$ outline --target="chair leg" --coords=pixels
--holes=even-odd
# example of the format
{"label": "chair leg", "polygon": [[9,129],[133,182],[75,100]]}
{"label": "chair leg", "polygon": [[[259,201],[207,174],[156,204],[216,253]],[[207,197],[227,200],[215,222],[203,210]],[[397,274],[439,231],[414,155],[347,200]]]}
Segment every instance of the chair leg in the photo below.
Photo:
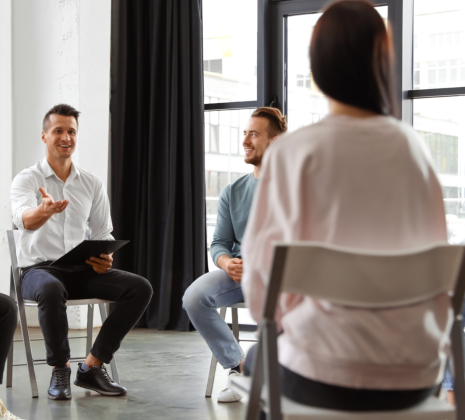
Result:
{"label": "chair leg", "polygon": [[[112,375],[113,380],[117,383],[119,383],[119,378],[116,361],[116,357],[114,355],[111,361],[110,360],[110,364]],[[99,307],[102,323],[106,322],[107,316],[105,304],[101,303],[103,304],[99,304]]]}
{"label": "chair leg", "polygon": [[214,355],[212,353],[212,355],[209,372],[207,386],[205,394],[205,397],[211,397],[212,393],[212,390],[214,382],[216,371],[217,360],[216,359]]}
{"label": "chair leg", "polygon": [[33,361],[32,353],[29,336],[24,302],[21,295],[19,290],[18,293],[18,304],[20,316],[20,322],[24,345],[25,347],[27,364],[28,368],[31,386],[32,396],[34,398],[38,398],[38,392],[37,383]]}
{"label": "chair leg", "polygon": [[281,380],[278,365],[277,336],[277,329],[275,321],[267,321],[262,324],[263,348],[263,357],[264,375],[265,383],[268,394],[266,403],[268,407],[268,411],[267,420],[282,420],[281,405]]}
{"label": "chair leg", "polygon": [[238,308],[231,308],[232,320],[232,328],[233,334],[236,339],[238,342],[240,341],[239,336],[239,332],[238,313]]}
{"label": "chair leg", "polygon": [[454,392],[456,396],[455,400],[457,415],[457,419],[465,419],[465,400],[462,395],[465,395],[465,371],[464,366],[463,343],[463,326],[461,317],[458,317],[454,322],[452,329],[452,346],[454,382]]}
{"label": "chair leg", "polygon": [[[211,397],[213,388],[216,371],[217,361],[214,355],[212,355],[207,384],[205,395],[205,397]],[[222,307],[220,310],[220,315],[223,320],[225,319],[227,307]]]}
{"label": "chair leg", "polygon": [[87,323],[87,327],[86,348],[86,358],[88,354],[89,355],[92,345],[93,341],[93,325],[94,311],[94,307],[93,303],[88,305]]}
{"label": "chair leg", "polygon": [[263,358],[262,354],[263,348],[263,331],[261,331],[259,340],[257,345],[257,349],[254,357],[252,371],[252,382],[250,390],[249,401],[247,407],[245,419],[248,420],[258,420],[260,412],[260,404],[261,394],[263,383],[264,378],[263,365]]}
{"label": "chair leg", "polygon": [[13,363],[13,350],[14,342],[12,342],[10,348],[8,355],[7,362],[7,368],[6,383],[6,387],[12,387],[12,383]]}

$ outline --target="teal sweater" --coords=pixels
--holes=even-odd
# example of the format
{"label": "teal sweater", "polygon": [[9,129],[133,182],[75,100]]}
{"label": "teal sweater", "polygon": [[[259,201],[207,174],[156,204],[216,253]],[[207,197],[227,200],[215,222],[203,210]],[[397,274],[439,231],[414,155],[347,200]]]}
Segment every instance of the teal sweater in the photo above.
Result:
{"label": "teal sweater", "polygon": [[211,244],[211,256],[216,266],[218,257],[225,254],[233,258],[241,258],[241,253],[240,248],[247,222],[256,186],[258,181],[251,173],[238,179],[224,188],[220,196],[219,200],[217,221],[212,243]]}

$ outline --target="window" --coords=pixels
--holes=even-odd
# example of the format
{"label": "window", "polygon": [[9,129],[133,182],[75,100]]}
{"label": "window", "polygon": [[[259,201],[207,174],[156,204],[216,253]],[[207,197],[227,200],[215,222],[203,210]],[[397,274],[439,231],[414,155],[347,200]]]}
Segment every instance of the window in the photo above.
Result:
{"label": "window", "polygon": [[421,135],[431,151],[434,166],[437,173],[458,175],[458,137],[450,135],[437,133],[419,131],[420,136]]}
{"label": "window", "polygon": [[413,74],[413,93],[409,93],[413,99],[413,125],[425,142],[430,151],[434,166],[442,186],[449,238],[450,242],[457,243],[465,242],[465,133],[463,119],[465,108],[465,71],[465,49],[462,45],[465,41],[463,26],[463,18],[465,11],[465,1],[439,2],[427,0],[414,0],[414,35],[419,41],[413,52],[414,65]]}
{"label": "window", "polygon": [[[252,172],[253,168],[244,163],[244,153],[242,145],[243,131],[254,108],[258,107],[258,97],[257,80],[259,69],[257,53],[258,13],[258,0],[203,0],[203,44],[205,123],[205,153],[208,247],[210,247],[217,218],[218,198],[225,186],[234,181],[244,174]],[[217,269],[209,257],[209,270]]]}
{"label": "window", "polygon": [[204,60],[204,72],[208,73],[212,73],[221,74],[224,72],[222,71],[223,65],[223,60],[221,59],[213,59],[211,60]]}
{"label": "window", "polygon": [[221,103],[256,100],[257,96],[257,0],[203,0],[203,27],[204,83],[205,103]]}

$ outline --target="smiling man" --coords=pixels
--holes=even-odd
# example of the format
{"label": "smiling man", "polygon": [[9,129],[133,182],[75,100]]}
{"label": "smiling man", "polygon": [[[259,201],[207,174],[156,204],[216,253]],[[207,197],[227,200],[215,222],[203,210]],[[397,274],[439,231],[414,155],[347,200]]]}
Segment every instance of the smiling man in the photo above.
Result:
{"label": "smiling man", "polygon": [[[253,173],[244,176],[224,188],[219,199],[217,222],[211,248],[211,257],[219,269],[206,274],[199,278],[187,289],[183,298],[183,305],[196,329],[206,341],[217,360],[226,369],[230,368],[229,377],[241,374],[244,353],[227,325],[218,313],[217,308],[244,301],[241,286],[242,271],[241,244],[259,175],[263,156],[268,146],[281,134],[287,130],[286,120],[277,108],[262,107],[254,111],[244,132],[243,146],[245,153],[245,162],[254,166]],[[228,379],[227,387],[218,395],[218,402],[232,402],[241,400],[241,396],[230,388]]]}
{"label": "smiling man", "polygon": [[47,153],[45,158],[16,176],[12,183],[11,196],[13,221],[20,231],[20,240],[17,246],[18,265],[21,269],[21,290],[24,299],[38,302],[39,322],[44,336],[48,363],[53,369],[48,395],[51,400],[66,400],[71,398],[68,327],[65,302],[69,299],[83,299],[96,298],[118,302],[103,325],[85,362],[80,363],[74,383],[78,386],[98,392],[106,396],[126,395],[126,389],[111,380],[103,363],[109,363],[126,335],[136,323],[150,301],[152,290],[150,283],[140,276],[111,268],[113,259],[111,255],[102,255],[98,258],[93,257],[81,266],[65,267],[50,265],[85,239],[88,228],[93,240],[113,240],[109,201],[102,181],[90,172],[74,165],[71,154],[76,150],[79,112],[69,105],[61,104],[52,108],[43,119],[42,142],[46,145]]}

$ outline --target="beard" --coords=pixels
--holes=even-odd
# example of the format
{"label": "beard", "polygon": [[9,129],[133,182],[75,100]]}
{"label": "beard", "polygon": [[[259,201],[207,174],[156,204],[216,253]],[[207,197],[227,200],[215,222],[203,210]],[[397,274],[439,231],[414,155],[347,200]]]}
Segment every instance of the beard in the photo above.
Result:
{"label": "beard", "polygon": [[263,156],[256,156],[249,158],[245,157],[244,160],[244,161],[246,164],[250,164],[254,166],[259,166],[261,165]]}

